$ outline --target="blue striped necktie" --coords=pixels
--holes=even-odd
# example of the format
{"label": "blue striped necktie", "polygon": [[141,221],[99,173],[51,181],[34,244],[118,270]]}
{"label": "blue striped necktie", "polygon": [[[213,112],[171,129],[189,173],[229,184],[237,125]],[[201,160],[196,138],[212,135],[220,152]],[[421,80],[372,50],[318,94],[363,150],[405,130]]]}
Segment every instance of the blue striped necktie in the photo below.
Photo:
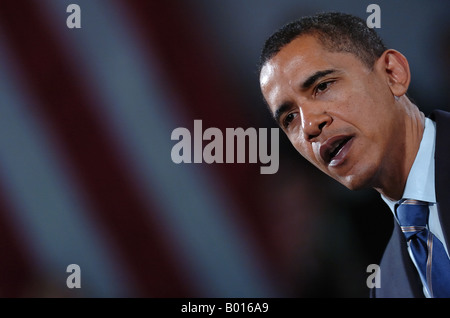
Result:
{"label": "blue striped necktie", "polygon": [[428,230],[427,225],[429,210],[428,203],[420,201],[406,199],[396,209],[398,221],[405,236],[418,268],[423,281],[426,282],[427,288],[431,297],[450,297],[450,262],[442,242]]}

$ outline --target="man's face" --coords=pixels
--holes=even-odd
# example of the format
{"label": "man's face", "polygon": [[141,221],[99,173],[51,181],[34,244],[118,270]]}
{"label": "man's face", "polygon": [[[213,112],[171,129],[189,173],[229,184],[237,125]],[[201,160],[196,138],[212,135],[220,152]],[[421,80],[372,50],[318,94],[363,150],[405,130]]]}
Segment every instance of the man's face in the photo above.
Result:
{"label": "man's face", "polygon": [[401,160],[402,152],[402,141],[397,130],[401,126],[398,122],[399,111],[388,83],[389,79],[381,57],[375,64],[372,70],[353,54],[342,52],[329,52],[314,36],[304,35],[292,41],[263,66],[260,77],[261,90],[273,115],[296,149],[309,161],[321,170],[350,189],[356,189],[377,186],[378,175],[387,171],[386,167],[394,165],[396,160]]}

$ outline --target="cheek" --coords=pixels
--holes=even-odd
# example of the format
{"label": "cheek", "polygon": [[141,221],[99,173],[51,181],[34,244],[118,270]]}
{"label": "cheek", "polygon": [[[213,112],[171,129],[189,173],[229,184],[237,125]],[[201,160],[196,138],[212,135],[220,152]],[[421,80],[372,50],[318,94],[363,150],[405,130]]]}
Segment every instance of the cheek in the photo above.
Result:
{"label": "cheek", "polygon": [[307,142],[299,135],[294,137],[289,138],[291,143],[298,152],[310,162],[313,157],[314,159],[314,154],[311,143]]}
{"label": "cheek", "polygon": [[316,157],[316,153],[320,153],[318,151],[314,149],[314,145],[319,146],[318,144],[312,144],[308,142],[303,142],[305,143],[299,143],[293,144],[295,149],[299,152],[300,155],[316,167],[325,172],[324,168],[321,164],[321,161]]}
{"label": "cheek", "polygon": [[365,93],[362,89],[362,87],[356,86],[342,86],[336,87],[335,86],[335,90],[331,92],[322,99],[323,104],[323,108],[331,115],[337,117],[342,120],[350,122],[356,119],[361,116],[362,112],[364,112],[364,106],[370,99]]}
{"label": "cheek", "polygon": [[336,108],[337,112],[336,117],[351,126],[361,133],[366,134],[371,134],[379,132],[384,123],[386,110],[382,109],[384,103],[380,97],[370,92],[365,91],[363,85],[358,92],[357,88],[341,95],[338,104]]}

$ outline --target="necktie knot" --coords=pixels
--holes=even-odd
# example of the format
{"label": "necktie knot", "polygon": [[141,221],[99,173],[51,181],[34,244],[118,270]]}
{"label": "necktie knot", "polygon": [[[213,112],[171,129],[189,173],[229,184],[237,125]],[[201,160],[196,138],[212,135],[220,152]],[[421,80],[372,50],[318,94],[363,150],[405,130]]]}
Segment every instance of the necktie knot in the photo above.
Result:
{"label": "necktie knot", "polygon": [[429,211],[427,202],[420,201],[408,199],[402,201],[397,208],[397,218],[400,226],[407,239],[410,239],[412,235],[414,235],[425,229],[428,221],[428,217]]}

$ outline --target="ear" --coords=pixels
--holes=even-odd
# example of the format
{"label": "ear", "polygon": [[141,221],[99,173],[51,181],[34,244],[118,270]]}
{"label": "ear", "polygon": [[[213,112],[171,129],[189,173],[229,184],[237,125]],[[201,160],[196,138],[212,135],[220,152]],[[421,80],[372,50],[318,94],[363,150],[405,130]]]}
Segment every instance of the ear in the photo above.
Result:
{"label": "ear", "polygon": [[388,84],[393,95],[399,97],[403,95],[407,92],[411,79],[410,69],[406,57],[399,52],[392,49],[387,49],[382,55],[376,62],[378,68],[385,74]]}

